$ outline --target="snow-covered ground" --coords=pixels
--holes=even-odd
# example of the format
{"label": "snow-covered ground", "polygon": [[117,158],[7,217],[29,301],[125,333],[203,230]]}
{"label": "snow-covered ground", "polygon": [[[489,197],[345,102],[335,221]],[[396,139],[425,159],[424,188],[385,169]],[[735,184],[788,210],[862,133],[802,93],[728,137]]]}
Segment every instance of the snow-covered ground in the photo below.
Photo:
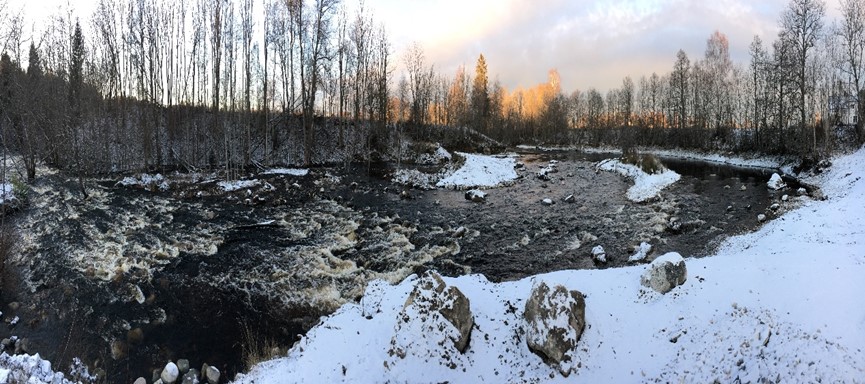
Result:
{"label": "snow-covered ground", "polygon": [[681,176],[677,173],[668,169],[664,169],[655,174],[649,174],[645,172],[640,168],[634,165],[623,163],[616,159],[610,159],[599,162],[597,167],[602,170],[616,172],[633,180],[634,185],[628,189],[627,194],[628,199],[635,202],[643,202],[653,198],[659,194],[663,189],[679,180]]}
{"label": "snow-covered ground", "polygon": [[487,187],[493,187],[517,179],[518,176],[515,170],[516,162],[514,158],[510,157],[498,157],[464,153],[457,153],[466,158],[464,165],[454,173],[438,181],[437,187],[464,189],[464,188]]}
{"label": "snow-covered ground", "polygon": [[[248,375],[237,377],[240,383],[335,382],[706,382],[865,382],[865,228],[865,169],[865,148],[853,154],[834,159],[834,166],[819,179],[809,180],[821,186],[828,201],[808,201],[756,232],[727,239],[712,258],[687,259],[688,280],[664,296],[644,289],[639,282],[646,265],[615,269],[560,271],[511,282],[491,283],[479,274],[445,279],[445,283],[457,287],[469,299],[475,323],[468,349],[462,354],[414,350],[403,358],[387,354],[404,304],[418,279],[412,276],[394,287],[380,280],[370,283],[361,302],[346,304],[307,334],[285,357],[259,364]],[[586,327],[575,353],[578,368],[566,379],[529,350],[525,341],[524,305],[536,280],[580,290],[586,297]],[[420,333],[417,338],[431,337]]]}
{"label": "snow-covered ground", "polygon": [[273,169],[269,169],[261,173],[268,175],[279,175],[296,176],[300,177],[305,176],[309,174],[309,169],[287,168],[275,168]]}

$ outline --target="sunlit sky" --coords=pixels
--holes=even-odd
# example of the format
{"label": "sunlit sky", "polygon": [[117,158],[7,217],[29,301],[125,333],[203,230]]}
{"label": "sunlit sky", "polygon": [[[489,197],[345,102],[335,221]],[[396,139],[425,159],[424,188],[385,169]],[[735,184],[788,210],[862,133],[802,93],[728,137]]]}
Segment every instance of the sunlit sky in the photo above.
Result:
{"label": "sunlit sky", "polygon": [[[748,46],[756,34],[771,42],[777,34],[779,17],[789,0],[748,1],[744,0],[402,0],[364,0],[378,21],[384,22],[393,43],[395,57],[400,65],[406,46],[416,41],[424,48],[428,64],[434,64],[437,71],[452,75],[462,63],[472,71],[479,53],[485,55],[491,77],[509,88],[528,87],[546,80],[548,70],[555,67],[561,74],[563,90],[597,88],[603,90],[620,86],[624,76],[631,75],[636,81],[642,75],[669,73],[678,49],[684,49],[692,61],[703,56],[707,38],[717,29],[728,36],[733,60],[746,63]],[[58,10],[67,0],[7,0],[11,10],[24,9],[28,19],[36,20]],[[72,1],[80,15],[90,15],[97,0]],[[838,0],[827,0],[827,26],[839,17]],[[343,0],[350,9],[357,6],[359,0]]]}

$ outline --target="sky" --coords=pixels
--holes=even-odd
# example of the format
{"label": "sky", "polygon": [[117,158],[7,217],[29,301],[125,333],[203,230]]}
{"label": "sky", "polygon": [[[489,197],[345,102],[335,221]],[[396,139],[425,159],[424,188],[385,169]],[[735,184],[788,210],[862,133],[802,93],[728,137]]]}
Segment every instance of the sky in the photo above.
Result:
{"label": "sky", "polygon": [[[602,91],[620,87],[625,76],[631,76],[636,81],[643,75],[668,73],[672,68],[677,51],[682,48],[693,61],[703,56],[707,39],[716,29],[727,36],[734,61],[744,64],[748,59],[748,46],[756,34],[766,42],[773,41],[778,31],[778,21],[789,0],[526,0],[363,0],[378,22],[384,22],[393,43],[396,61],[402,65],[403,52],[415,41],[423,48],[428,64],[434,64],[436,71],[452,76],[460,65],[465,65],[472,73],[479,54],[485,55],[491,78],[508,88],[527,87],[546,81],[548,71],[554,68],[559,71],[564,92],[593,87]],[[66,0],[6,0],[12,9],[24,9],[28,19],[37,19],[57,10]],[[838,0],[826,0],[826,25],[839,18]],[[90,14],[97,0],[72,1],[81,14]],[[342,0],[350,8],[355,7],[359,0]]]}

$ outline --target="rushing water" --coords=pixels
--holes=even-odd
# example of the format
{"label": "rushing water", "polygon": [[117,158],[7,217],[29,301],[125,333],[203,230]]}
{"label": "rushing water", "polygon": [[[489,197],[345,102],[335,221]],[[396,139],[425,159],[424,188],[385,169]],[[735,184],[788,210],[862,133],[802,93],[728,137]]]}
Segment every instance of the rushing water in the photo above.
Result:
{"label": "rushing water", "polygon": [[[75,195],[76,184],[60,175],[45,176],[34,188],[33,206],[17,218],[22,237],[22,248],[7,272],[1,299],[22,304],[16,310],[4,310],[6,317],[20,316],[19,324],[0,331],[0,336],[16,335],[30,339],[30,352],[39,352],[63,368],[75,355],[104,371],[110,382],[129,382],[172,359],[187,358],[195,368],[206,362],[221,367],[229,376],[241,369],[246,330],[285,348],[317,321],[343,303],[359,299],[367,280],[384,279],[394,282],[424,268],[435,268],[446,274],[482,273],[492,280],[507,280],[563,269],[607,268],[625,265],[635,246],[648,241],[657,255],[672,250],[687,256],[708,256],[723,238],[756,228],[758,214],[776,215],[770,208],[785,192],[768,191],[765,184],[772,171],[667,159],[664,164],[684,176],[652,202],[637,204],[624,198],[629,182],[617,174],[595,171],[594,162],[608,156],[565,151],[522,154],[521,178],[511,185],[490,190],[486,204],[470,203],[459,190],[405,190],[387,181],[393,164],[315,170],[308,177],[269,176],[258,186],[225,194],[212,183],[186,178],[166,192],[151,192],[118,186],[111,180],[90,180],[94,197],[82,202]],[[538,169],[556,158],[559,172],[546,181],[535,177]],[[607,249],[607,263],[593,261],[590,250],[598,244]],[[545,197],[557,202],[550,207],[540,203]],[[576,201],[568,204],[562,200],[573,193]],[[671,222],[684,224],[671,231]]]}

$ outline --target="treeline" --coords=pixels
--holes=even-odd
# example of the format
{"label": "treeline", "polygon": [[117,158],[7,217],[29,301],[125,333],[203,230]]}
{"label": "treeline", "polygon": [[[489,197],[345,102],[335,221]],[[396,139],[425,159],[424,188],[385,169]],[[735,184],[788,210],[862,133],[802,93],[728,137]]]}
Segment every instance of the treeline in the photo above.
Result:
{"label": "treeline", "polygon": [[[35,161],[43,160],[84,173],[117,171],[167,166],[198,167],[224,167],[230,178],[245,166],[264,163],[314,164],[361,156],[391,144],[392,136],[387,130],[390,100],[389,85],[394,66],[392,49],[383,25],[377,22],[363,5],[350,15],[338,0],[101,0],[88,21],[73,19],[70,10],[52,17],[41,35],[24,37],[25,21],[19,15],[3,21],[3,50],[0,116],[3,144]],[[28,55],[19,52],[26,41],[30,41]]]}
{"label": "treeline", "polygon": [[[531,88],[509,91],[497,83],[486,88],[486,62],[479,58],[474,81],[467,77],[463,67],[452,78],[435,76],[431,69],[427,72],[429,91],[418,94],[430,95],[428,121],[446,125],[472,124],[477,129],[509,144],[530,143],[628,146],[639,145],[796,154],[806,156],[819,155],[840,144],[839,140],[862,143],[865,139],[863,128],[865,97],[863,90],[863,52],[865,48],[865,0],[841,0],[842,19],[829,24],[825,19],[826,5],[820,0],[792,0],[780,18],[780,31],[775,41],[767,43],[755,36],[749,47],[749,63],[734,63],[730,56],[728,38],[717,30],[707,40],[705,54],[693,59],[683,50],[678,51],[670,73],[624,78],[621,87],[603,92],[593,88],[565,93],[561,90],[559,72],[551,69],[548,82]],[[840,135],[833,129],[843,125],[854,135]],[[476,90],[479,86],[486,91],[485,99],[478,103]]]}
{"label": "treeline", "polygon": [[403,147],[402,135],[441,135],[441,127],[455,127],[455,133],[472,131],[512,144],[654,145],[812,155],[837,145],[832,126],[856,123],[859,143],[863,141],[863,47],[865,43],[865,0],[841,0],[842,19],[827,25],[823,0],[792,0],[780,19],[781,31],[773,43],[753,38],[748,64],[731,61],[727,36],[717,31],[708,38],[705,53],[695,59],[680,49],[669,73],[624,78],[621,87],[603,92],[593,89],[563,92],[558,71],[550,70],[548,81],[530,88],[509,90],[490,78],[485,57],[479,56],[473,72],[461,66],[453,76],[438,73],[417,44],[396,57],[385,28],[362,3],[351,12],[338,0],[101,0],[87,20],[73,19],[71,10],[61,10],[37,33],[26,36],[27,21],[4,8],[0,0],[0,138],[4,147],[23,155],[31,178],[40,160],[83,174],[165,167],[223,168],[229,178],[248,166],[274,164],[310,164],[361,159],[397,154]]}

